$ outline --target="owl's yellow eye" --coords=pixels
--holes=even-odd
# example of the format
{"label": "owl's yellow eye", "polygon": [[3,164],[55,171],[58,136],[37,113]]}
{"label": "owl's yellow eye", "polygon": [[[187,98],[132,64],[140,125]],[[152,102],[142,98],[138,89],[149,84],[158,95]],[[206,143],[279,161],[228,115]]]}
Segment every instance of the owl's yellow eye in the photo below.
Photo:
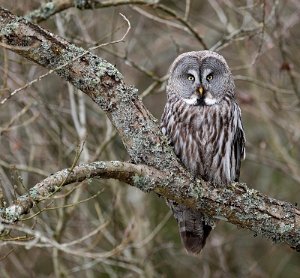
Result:
{"label": "owl's yellow eye", "polygon": [[213,75],[212,74],[208,74],[210,75],[207,75],[206,79],[207,81],[211,81],[213,79]]}
{"label": "owl's yellow eye", "polygon": [[190,81],[194,81],[195,79],[193,75],[188,75],[188,80]]}

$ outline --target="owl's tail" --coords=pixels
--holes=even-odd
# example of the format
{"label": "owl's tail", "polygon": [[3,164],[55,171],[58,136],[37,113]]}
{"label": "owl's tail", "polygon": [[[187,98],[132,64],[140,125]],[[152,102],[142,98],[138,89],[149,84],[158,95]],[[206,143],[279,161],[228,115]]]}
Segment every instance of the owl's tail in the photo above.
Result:
{"label": "owl's tail", "polygon": [[212,229],[213,222],[212,220],[208,221],[211,223],[207,224],[208,218],[202,213],[196,210],[193,210],[181,205],[171,201],[168,201],[168,205],[172,210],[174,216],[178,223],[180,235],[185,248],[189,253],[196,254],[200,253],[204,246],[205,246],[206,240],[210,233]]}

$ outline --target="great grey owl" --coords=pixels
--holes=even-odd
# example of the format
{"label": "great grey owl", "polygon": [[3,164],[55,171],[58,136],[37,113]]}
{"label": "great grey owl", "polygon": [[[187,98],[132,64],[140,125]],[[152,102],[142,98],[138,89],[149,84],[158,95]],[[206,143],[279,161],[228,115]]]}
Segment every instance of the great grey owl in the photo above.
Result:
{"label": "great grey owl", "polygon": [[[245,138],[241,118],[240,109],[235,99],[233,78],[230,70],[224,58],[220,55],[211,51],[194,51],[181,54],[176,58],[170,68],[170,75],[167,86],[167,101],[162,118],[161,127],[163,132],[168,138],[176,154],[194,178],[201,178],[218,186],[224,186],[239,179],[241,161],[245,156]],[[169,200],[168,202],[178,223],[182,241],[187,251],[196,254],[201,251],[212,228],[214,221],[199,211],[193,210]]]}

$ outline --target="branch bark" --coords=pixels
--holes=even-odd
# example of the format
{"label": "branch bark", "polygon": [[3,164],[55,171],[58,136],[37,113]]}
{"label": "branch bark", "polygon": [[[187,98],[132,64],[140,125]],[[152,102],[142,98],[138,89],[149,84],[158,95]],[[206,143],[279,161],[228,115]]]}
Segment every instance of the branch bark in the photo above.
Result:
{"label": "branch bark", "polygon": [[159,1],[153,0],[155,1],[147,0],[109,0],[105,1],[89,0],[81,1],[83,0],[54,0],[50,2],[42,4],[39,8],[29,13],[26,18],[32,22],[37,23],[47,19],[55,14],[70,8],[87,9],[94,9],[105,8],[114,6],[129,5],[155,5]]}
{"label": "branch bark", "polygon": [[124,162],[112,161],[110,162],[95,162],[77,166],[72,169],[65,169],[54,174],[32,187],[27,194],[19,197],[12,206],[7,207],[0,210],[3,223],[11,223],[20,219],[22,215],[26,214],[38,203],[48,199],[66,185],[92,178],[113,178],[125,182],[146,192],[153,191],[164,197],[174,200],[187,206],[196,209],[202,210],[207,214],[221,220],[227,221],[243,228],[247,228],[251,230],[256,234],[260,234],[273,240],[273,242],[285,242],[293,248],[299,251],[300,223],[300,211],[288,202],[279,201],[262,194],[255,190],[249,189],[243,184],[239,183],[235,183],[228,187],[224,188],[216,188],[200,180],[194,181],[185,175],[176,175],[169,173],[144,165],[138,165]]}
{"label": "branch bark", "polygon": [[4,222],[11,222],[19,220],[22,215],[29,212],[32,206],[53,194],[63,185],[93,177],[114,178],[124,181],[145,191],[153,191],[165,197],[176,201],[192,208],[201,210],[210,216],[220,218],[241,227],[252,230],[256,234],[260,234],[277,242],[284,242],[300,252],[300,211],[290,203],[279,201],[264,195],[240,183],[235,183],[225,188],[216,188],[211,185],[200,180],[194,181],[179,163],[176,157],[161,133],[156,120],[144,106],[137,94],[137,90],[133,87],[126,85],[120,72],[108,62],[83,49],[79,48],[33,24],[22,18],[18,18],[5,9],[0,8],[0,36],[2,44],[26,58],[44,67],[54,71],[65,80],[71,83],[86,94],[104,110],[116,128],[134,164],[118,162],[99,162],[77,166],[72,171],[64,170],[49,177],[31,189],[27,195],[19,197],[13,205],[0,211]]}

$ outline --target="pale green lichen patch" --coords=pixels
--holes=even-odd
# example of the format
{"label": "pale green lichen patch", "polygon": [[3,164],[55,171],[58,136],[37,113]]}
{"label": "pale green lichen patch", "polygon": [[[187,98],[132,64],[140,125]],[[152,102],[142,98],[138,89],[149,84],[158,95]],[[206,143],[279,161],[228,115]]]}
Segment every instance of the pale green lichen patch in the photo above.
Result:
{"label": "pale green lichen patch", "polygon": [[30,197],[34,200],[35,200],[35,201],[39,199],[41,195],[39,189],[35,187],[31,187],[33,188],[30,188],[29,193]]}
{"label": "pale green lichen patch", "polygon": [[133,185],[134,186],[145,192],[148,192],[153,191],[154,187],[155,189],[155,184],[153,184],[153,182],[150,177],[145,177],[137,175],[135,175],[132,177]]}
{"label": "pale green lichen patch", "polygon": [[202,198],[203,194],[204,191],[203,191],[202,187],[197,184],[196,185],[192,183],[190,184],[189,195],[193,198],[194,198],[198,200]]}
{"label": "pale green lichen patch", "polygon": [[99,169],[105,169],[107,167],[106,162],[101,161],[98,161],[94,162],[90,165],[94,165],[94,170]]}
{"label": "pale green lichen patch", "polygon": [[22,207],[21,207],[17,205],[12,205],[4,210],[3,217],[6,221],[11,222],[17,221],[22,213],[23,212]]}
{"label": "pale green lichen patch", "polygon": [[283,234],[291,231],[294,229],[294,225],[292,224],[291,224],[280,223],[279,228],[280,229],[278,229],[281,234]]}
{"label": "pale green lichen patch", "polygon": [[95,5],[95,1],[96,2],[98,1],[82,0],[74,0],[74,4],[76,8],[81,9],[93,9]]}
{"label": "pale green lichen patch", "polygon": [[36,10],[30,13],[27,16],[23,17],[29,21],[34,22],[42,21],[41,20],[49,18],[55,11],[56,5],[52,2],[48,2],[43,5],[41,9]]}
{"label": "pale green lichen patch", "polygon": [[7,24],[3,27],[0,30],[1,37],[2,36],[12,36],[10,35],[16,31],[14,30],[17,30],[20,24],[19,20],[21,19],[17,18],[15,19],[11,22]]}

